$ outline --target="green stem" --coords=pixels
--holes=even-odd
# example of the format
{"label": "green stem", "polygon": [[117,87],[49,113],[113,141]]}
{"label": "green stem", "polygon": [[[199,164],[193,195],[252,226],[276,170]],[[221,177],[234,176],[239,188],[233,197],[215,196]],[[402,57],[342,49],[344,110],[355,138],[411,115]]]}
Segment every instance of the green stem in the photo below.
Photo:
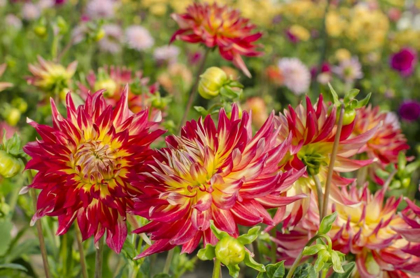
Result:
{"label": "green stem", "polygon": [[258,245],[258,241],[253,241],[252,244],[253,253],[255,254],[255,258],[254,258],[257,262],[261,262],[262,260],[261,255],[259,251]]}
{"label": "green stem", "polygon": [[295,270],[296,270],[303,256],[303,250],[304,252],[305,247],[310,246],[313,242],[319,238],[322,238],[326,240],[330,250],[332,247],[332,243],[330,238],[326,236],[317,234],[310,239],[301,251],[298,256],[295,260],[288,273],[286,277],[287,278],[292,278]]}
{"label": "green stem", "polygon": [[[272,239],[271,244],[270,256],[271,258],[271,263],[276,263],[277,259],[277,248],[276,244]],[[276,238],[276,226],[274,226],[270,232],[271,236],[274,238]],[[256,242],[258,241],[253,241]]]}
{"label": "green stem", "polygon": [[[319,215],[323,214],[322,213],[323,203],[323,197],[322,186],[320,181],[318,177],[318,175],[314,175],[313,178],[316,185],[318,201]],[[320,222],[322,220],[321,216],[320,218]]]}
{"label": "green stem", "polygon": [[84,278],[88,278],[88,274],[86,264],[85,258],[83,245],[81,232],[79,227],[77,224],[75,225],[76,237],[78,246],[78,250],[80,255],[80,262],[82,273],[82,277]]}
{"label": "green stem", "polygon": [[[50,278],[49,267],[47,253],[44,237],[43,236],[42,225],[40,220],[39,220],[35,222],[37,228],[39,243],[40,243],[40,247],[43,263],[44,270],[46,278]],[[30,195],[31,195],[34,208],[35,212],[37,211],[37,199],[36,192],[34,188],[30,188]],[[31,170],[28,170],[29,175],[30,179],[30,183],[32,183],[32,175]]]}
{"label": "green stem", "polygon": [[337,125],[337,129],[334,142],[333,149],[331,154],[329,166],[328,170],[326,183],[325,187],[325,191],[323,203],[323,207],[322,212],[320,216],[320,220],[321,220],[327,215],[329,198],[330,189],[332,180],[332,176],[334,171],[334,167],[337,153],[341,134],[342,126],[343,128],[344,105],[341,105],[340,110],[339,120]]}
{"label": "green stem", "polygon": [[211,49],[207,48],[205,52],[204,56],[198,69],[196,73],[196,74],[193,86],[190,93],[186,108],[179,126],[179,131],[180,133],[182,127],[185,123],[192,105],[196,97],[198,86],[199,80],[203,70],[209,53]]}
{"label": "green stem", "polygon": [[96,249],[95,268],[95,273],[94,277],[97,278],[102,278],[103,259],[104,240],[104,236],[106,235],[104,235],[99,239],[98,244],[98,248]]}
{"label": "green stem", "polygon": [[174,253],[174,251],[176,250],[172,249],[168,252],[164,267],[163,273],[169,274],[170,267],[173,259]]}
{"label": "green stem", "polygon": [[215,259],[214,262],[214,266],[213,271],[212,278],[219,278],[220,276],[221,268],[221,264],[219,260],[217,259]]}

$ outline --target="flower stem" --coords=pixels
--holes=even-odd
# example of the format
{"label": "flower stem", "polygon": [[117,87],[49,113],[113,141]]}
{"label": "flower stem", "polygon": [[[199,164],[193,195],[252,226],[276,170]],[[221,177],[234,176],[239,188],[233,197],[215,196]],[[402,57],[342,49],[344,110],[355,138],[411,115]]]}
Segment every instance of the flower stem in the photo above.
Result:
{"label": "flower stem", "polygon": [[198,87],[199,79],[200,81],[200,76],[204,68],[206,60],[210,50],[212,49],[208,48],[207,48],[205,52],[204,56],[198,69],[196,73],[196,74],[193,86],[190,93],[186,108],[181,121],[180,123],[179,132],[180,132],[182,127],[186,121],[189,112],[194,101],[196,97]]}
{"label": "flower stem", "polygon": [[322,212],[320,216],[320,220],[322,220],[327,214],[329,198],[330,189],[332,180],[332,176],[334,171],[334,167],[337,153],[343,124],[344,109],[345,109],[344,105],[341,105],[339,119],[335,136],[333,148],[330,159],[330,162],[328,170],[326,183],[325,187],[325,191],[323,203],[323,207]]}
{"label": "flower stem", "polygon": [[96,249],[95,268],[95,273],[94,277],[97,278],[102,278],[103,259],[104,240],[104,236],[103,236],[99,239],[98,244],[98,248]]}
{"label": "flower stem", "polygon": [[219,260],[217,259],[215,259],[214,262],[214,266],[213,271],[212,278],[219,278],[220,276],[221,268],[221,264]]}
{"label": "flower stem", "polygon": [[88,274],[86,264],[85,258],[83,245],[82,242],[82,237],[80,229],[78,225],[76,223],[75,227],[76,237],[78,246],[78,250],[80,255],[80,262],[82,273],[82,277],[84,278],[88,278]]}
{"label": "flower stem", "polygon": [[[271,241],[271,249],[270,251],[271,263],[276,263],[277,259],[277,247],[275,242],[273,241]],[[276,238],[276,233],[277,229],[275,225],[270,232],[270,233],[273,238]],[[253,241],[256,242],[258,241]]]}
{"label": "flower stem", "polygon": [[174,254],[175,249],[171,249],[171,251],[170,249],[167,255],[167,258],[166,259],[164,268],[163,273],[169,274],[169,272],[172,261]]}
{"label": "flower stem", "polygon": [[397,172],[397,169],[394,169],[390,174],[384,184],[383,187],[384,193],[387,190],[393,179]]}
{"label": "flower stem", "polygon": [[[51,276],[49,272],[49,267],[47,253],[44,237],[43,238],[42,224],[40,220],[39,220],[35,222],[35,224],[37,229],[39,242],[40,243],[40,247],[43,263],[44,270],[46,278],[50,278]],[[37,209],[37,199],[36,192],[34,188],[30,188],[30,194],[32,198],[32,201],[35,213],[36,213]],[[33,178],[32,173],[30,169],[26,172],[28,173],[29,182],[31,185]]]}
{"label": "flower stem", "polygon": [[[320,181],[318,175],[314,175],[313,178],[316,185],[318,201],[319,215],[323,214],[322,213],[323,203],[323,197],[322,186]],[[322,220],[321,216],[320,218],[320,222]]]}

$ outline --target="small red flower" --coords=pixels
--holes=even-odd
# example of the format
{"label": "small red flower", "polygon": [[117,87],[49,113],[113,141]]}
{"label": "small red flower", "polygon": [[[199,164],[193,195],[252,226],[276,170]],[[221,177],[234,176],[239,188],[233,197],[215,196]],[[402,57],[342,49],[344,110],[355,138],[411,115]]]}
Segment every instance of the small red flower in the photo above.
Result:
{"label": "small red flower", "polygon": [[134,213],[152,221],[134,232],[140,233],[145,232],[150,234],[154,244],[138,256],[138,258],[171,249],[178,245],[182,245],[182,252],[192,253],[203,237],[205,244],[215,244],[216,239],[209,228],[212,219],[216,227],[233,236],[238,236],[238,225],[252,226],[262,222],[272,226],[273,222],[266,209],[282,207],[305,196],[287,196],[287,191],[293,183],[304,171],[279,172],[279,164],[289,147],[290,138],[279,144],[272,114],[258,132],[253,137],[250,115],[245,111],[240,119],[238,108],[234,105],[230,120],[222,108],[217,127],[209,115],[203,120],[187,122],[182,131],[181,136],[170,136],[166,138],[167,147],[155,155],[155,163],[139,177],[139,189],[143,192],[135,198]]}
{"label": "small red flower", "polygon": [[87,96],[86,103],[76,108],[70,94],[67,94],[67,119],[59,113],[53,100],[50,101],[53,115],[53,127],[42,125],[29,121],[43,139],[28,143],[23,150],[32,157],[25,169],[33,169],[38,171],[30,187],[41,189],[37,204],[37,211],[33,218],[33,222],[44,216],[57,216],[59,225],[57,235],[66,234],[76,217],[84,240],[94,235],[95,243],[106,233],[106,241],[109,247],[119,253],[125,241],[127,232],[125,223],[127,207],[131,206],[130,196],[135,195],[137,190],[129,184],[129,175],[145,162],[151,152],[149,145],[164,132],[156,128],[156,123],[148,120],[148,110],[134,114],[127,107],[127,87],[115,108],[107,104],[102,95],[103,90]]}
{"label": "small red flower", "polygon": [[221,6],[216,3],[211,4],[205,3],[194,3],[188,7],[186,13],[182,14],[173,14],[172,17],[178,24],[180,28],[171,38],[171,42],[178,39],[191,43],[201,43],[210,48],[218,48],[221,55],[226,60],[231,61],[249,77],[251,76],[241,56],[258,56],[263,54],[256,50],[258,46],[253,44],[263,35],[260,32],[251,34],[252,30],[257,26],[249,23],[249,19],[242,18],[239,11],[226,6]]}

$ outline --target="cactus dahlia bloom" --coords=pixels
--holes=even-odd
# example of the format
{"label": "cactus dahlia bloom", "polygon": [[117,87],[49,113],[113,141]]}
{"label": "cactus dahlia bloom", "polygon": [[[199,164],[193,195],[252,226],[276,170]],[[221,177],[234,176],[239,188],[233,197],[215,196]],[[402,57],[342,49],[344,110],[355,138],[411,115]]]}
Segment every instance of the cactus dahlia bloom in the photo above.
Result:
{"label": "cactus dahlia bloom", "polygon": [[64,96],[69,90],[71,79],[76,71],[77,65],[77,61],[73,62],[65,68],[64,66],[49,61],[45,61],[42,57],[38,56],[38,60],[39,64],[35,65],[30,64],[29,69],[33,76],[27,78],[28,84],[33,85],[37,87],[44,92],[50,95],[60,95]]}
{"label": "cactus dahlia bloom", "polygon": [[355,125],[352,133],[357,136],[376,126],[380,125],[382,122],[382,125],[372,137],[366,143],[359,151],[359,153],[366,153],[369,158],[376,158],[378,162],[381,166],[385,166],[391,163],[398,163],[398,156],[399,152],[409,149],[409,147],[406,142],[407,141],[404,135],[401,131],[400,125],[396,116],[390,112],[386,113],[381,112],[379,107],[373,107],[369,106],[357,110],[357,116],[355,120]]}
{"label": "cactus dahlia bloom", "polygon": [[126,238],[126,208],[132,204],[129,198],[136,190],[129,183],[128,175],[138,166],[143,164],[150,152],[149,145],[164,132],[156,129],[156,123],[148,120],[148,110],[133,114],[127,107],[127,88],[115,108],[106,104],[101,91],[87,96],[86,103],[76,108],[69,93],[67,96],[67,119],[60,115],[53,100],[51,104],[53,116],[53,126],[40,125],[32,121],[29,122],[39,133],[43,139],[28,143],[23,150],[32,158],[25,168],[39,171],[30,187],[41,189],[37,204],[37,211],[33,218],[33,222],[44,216],[58,216],[58,236],[66,233],[76,218],[84,240],[94,235],[95,243],[106,233],[106,241],[109,247],[119,253]]}
{"label": "cactus dahlia bloom", "polygon": [[249,19],[242,18],[239,11],[226,6],[221,6],[216,3],[210,4],[206,4],[194,3],[187,8],[187,12],[183,14],[173,14],[172,16],[181,28],[172,35],[171,42],[178,39],[191,43],[202,43],[209,48],[213,48],[217,47],[222,57],[227,60],[233,62],[235,66],[242,70],[246,76],[250,77],[251,75],[242,59],[241,55],[248,56],[258,56],[262,54],[255,49],[259,46],[252,44],[262,36],[262,33],[257,33],[251,34],[252,30],[257,26],[249,23]]}
{"label": "cactus dahlia bloom", "polygon": [[105,66],[104,68],[100,68],[97,75],[92,71],[88,74],[87,79],[88,87],[80,83],[78,84],[83,98],[86,99],[90,92],[94,92],[103,89],[105,90],[104,97],[107,103],[113,106],[118,102],[126,85],[139,85],[138,87],[134,86],[128,87],[128,103],[130,110],[136,113],[142,111],[146,106],[150,106],[150,96],[158,92],[158,83],[148,86],[149,78],[143,76],[141,71],[133,73],[130,69],[111,66],[109,67]]}
{"label": "cactus dahlia bloom", "polygon": [[[282,141],[288,136],[292,135],[292,141],[285,169],[293,168],[298,170],[307,168],[307,174],[300,178],[292,189],[299,193],[307,193],[316,187],[311,175],[318,175],[322,185],[326,180],[327,174],[334,142],[337,127],[336,122],[336,107],[330,107],[323,101],[323,97],[321,94],[317,104],[313,105],[308,97],[306,97],[306,107],[300,104],[295,110],[291,106],[276,118],[281,130],[279,133],[279,140]],[[348,185],[352,180],[340,176],[339,173],[344,172],[352,172],[373,162],[370,160],[359,160],[351,159],[366,143],[376,132],[377,127],[373,127],[357,136],[349,138],[354,127],[354,121],[342,128],[337,155],[335,160],[331,191],[331,197],[340,202],[346,204],[354,203],[354,200],[345,199],[339,191],[340,186]],[[292,212],[286,220],[286,224],[290,222],[295,225],[308,208],[309,204],[306,198],[303,204],[299,202],[294,203]]]}
{"label": "cactus dahlia bloom", "polygon": [[250,114],[243,112],[242,118],[238,118],[239,112],[237,106],[233,106],[230,120],[222,108],[217,128],[209,115],[203,120],[189,122],[183,127],[181,136],[171,136],[166,138],[167,148],[160,151],[155,157],[156,162],[149,171],[140,176],[142,194],[137,196],[133,212],[152,221],[136,231],[150,233],[154,243],[151,247],[139,255],[138,258],[168,250],[177,245],[182,245],[182,252],[192,253],[203,237],[205,246],[208,243],[215,244],[216,239],[209,228],[211,219],[218,228],[235,237],[239,235],[237,224],[251,226],[261,222],[272,225],[272,220],[266,209],[284,206],[305,196],[287,196],[287,190],[304,171],[280,172],[278,166],[289,147],[290,139],[278,145],[276,141],[278,131],[275,127],[272,114],[255,136],[252,135]]}
{"label": "cactus dahlia bloom", "polygon": [[[372,195],[366,187],[359,189],[354,185],[348,190],[344,187],[341,193],[347,197],[358,201],[360,205],[352,206],[347,206],[334,201],[331,207],[337,214],[337,218],[333,225],[329,235],[332,239],[333,249],[346,254],[354,254],[359,277],[411,277],[410,274],[420,274],[420,250],[418,234],[414,235],[419,230],[411,229],[409,225],[411,213],[407,213],[408,217],[397,213],[397,208],[401,200],[391,197],[384,202],[385,189],[381,190]],[[276,241],[280,255],[285,258],[288,265],[292,263],[306,243],[318,230],[319,217],[317,207],[312,205],[310,211],[299,224],[287,233],[278,233]],[[311,198],[316,204],[315,199]]]}

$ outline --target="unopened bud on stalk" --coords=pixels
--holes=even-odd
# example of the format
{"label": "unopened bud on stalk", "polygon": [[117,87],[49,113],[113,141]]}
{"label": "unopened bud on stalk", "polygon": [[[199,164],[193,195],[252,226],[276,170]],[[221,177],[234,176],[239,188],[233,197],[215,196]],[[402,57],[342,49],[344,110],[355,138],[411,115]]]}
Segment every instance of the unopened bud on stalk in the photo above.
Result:
{"label": "unopened bud on stalk", "polygon": [[0,175],[6,178],[10,178],[16,175],[20,172],[21,168],[21,165],[18,159],[9,154],[5,151],[4,150],[0,150]]}
{"label": "unopened bud on stalk", "polygon": [[225,237],[217,243],[215,250],[216,258],[225,265],[227,266],[232,265],[236,265],[240,263],[244,260],[245,256],[245,250],[244,245],[240,243],[237,239],[230,237]]}
{"label": "unopened bud on stalk", "polygon": [[9,125],[14,126],[16,126],[19,121],[21,117],[21,113],[19,109],[17,108],[11,108],[9,111],[9,112],[6,117],[6,121]]}
{"label": "unopened bud on stalk", "polygon": [[198,88],[198,91],[201,96],[206,99],[211,99],[219,95],[221,89],[229,79],[225,72],[221,69],[217,67],[210,67],[200,76],[200,80]]}
{"label": "unopened bud on stalk", "polygon": [[103,79],[105,80],[100,80],[95,83],[94,86],[94,90],[97,91],[103,89],[105,89],[104,96],[108,97],[112,97],[117,89],[117,85],[115,81],[111,79]]}

